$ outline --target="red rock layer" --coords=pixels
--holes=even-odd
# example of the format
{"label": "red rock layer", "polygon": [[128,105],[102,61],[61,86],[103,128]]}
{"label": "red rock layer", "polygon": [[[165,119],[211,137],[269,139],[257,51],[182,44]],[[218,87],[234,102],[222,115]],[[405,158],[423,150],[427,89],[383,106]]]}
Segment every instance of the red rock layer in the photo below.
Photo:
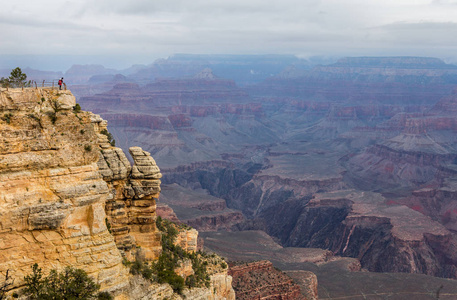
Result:
{"label": "red rock layer", "polygon": [[261,300],[265,299],[286,300],[294,300],[305,299],[300,292],[300,287],[289,277],[284,273],[279,270],[274,268],[271,262],[267,261],[258,261],[260,262],[244,263],[241,265],[230,266],[229,273],[233,278],[232,285],[236,294],[236,299],[241,300]]}

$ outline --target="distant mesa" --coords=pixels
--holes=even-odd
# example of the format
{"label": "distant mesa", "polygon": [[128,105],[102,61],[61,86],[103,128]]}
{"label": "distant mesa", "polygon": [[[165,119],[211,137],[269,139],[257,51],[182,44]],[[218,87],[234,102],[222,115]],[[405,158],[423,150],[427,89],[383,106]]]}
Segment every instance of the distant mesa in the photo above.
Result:
{"label": "distant mesa", "polygon": [[376,66],[386,68],[384,67],[405,68],[424,68],[428,67],[433,68],[438,68],[457,69],[457,66],[447,64],[443,61],[441,59],[428,57],[419,57],[400,56],[396,57],[347,57],[339,59],[333,66],[344,66],[367,67],[374,67]]}
{"label": "distant mesa", "polygon": [[195,79],[202,79],[213,80],[218,78],[213,74],[213,71],[209,68],[205,68],[199,73],[194,76]]}

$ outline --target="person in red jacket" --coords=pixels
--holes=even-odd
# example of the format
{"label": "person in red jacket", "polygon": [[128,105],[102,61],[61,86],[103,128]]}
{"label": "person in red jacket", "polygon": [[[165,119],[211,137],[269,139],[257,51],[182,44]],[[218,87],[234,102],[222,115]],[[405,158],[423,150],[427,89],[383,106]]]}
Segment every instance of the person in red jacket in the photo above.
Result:
{"label": "person in red jacket", "polygon": [[59,78],[58,84],[59,86],[59,90],[63,89],[62,88],[63,80],[63,76],[60,80]]}

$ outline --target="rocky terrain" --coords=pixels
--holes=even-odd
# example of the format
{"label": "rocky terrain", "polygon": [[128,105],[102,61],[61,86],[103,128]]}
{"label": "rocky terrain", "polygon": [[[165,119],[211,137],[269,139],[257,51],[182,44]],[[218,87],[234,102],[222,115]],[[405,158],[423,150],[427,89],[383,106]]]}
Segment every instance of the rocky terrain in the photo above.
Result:
{"label": "rocky terrain", "polygon": [[[107,123],[97,115],[79,109],[71,92],[67,90],[25,88],[27,89],[1,89],[0,94],[0,214],[1,218],[0,271],[3,275],[8,269],[13,279],[16,292],[24,285],[24,276],[30,273],[32,264],[38,263],[46,274],[51,269],[61,270],[66,266],[83,269],[101,285],[101,290],[109,292],[118,299],[142,299],[147,296],[162,299],[171,297],[181,299],[167,284],[158,285],[131,275],[123,263],[123,259],[132,259],[140,247],[144,260],[155,261],[162,251],[161,234],[156,226],[155,200],[159,197],[161,173],[153,158],[139,147],[130,147],[130,153],[135,164],[130,163],[121,149],[112,147],[106,127]],[[219,268],[210,271],[209,288],[185,289],[186,299],[235,299],[227,271]],[[198,231],[186,229],[179,232],[176,241],[185,251],[196,252]]]}
{"label": "rocky terrain", "polygon": [[45,271],[67,265],[85,269],[101,283],[104,290],[117,291],[124,289],[128,283],[128,271],[121,265],[122,258],[111,235],[107,230],[105,222],[104,202],[109,195],[109,191],[97,167],[98,156],[97,145],[98,139],[89,113],[73,114],[72,109],[76,101],[69,91],[64,91],[59,94],[55,91],[28,89],[24,91],[13,89],[9,91],[2,90],[0,96],[2,116],[1,127],[2,144],[0,163],[1,181],[1,210],[2,246],[0,250],[2,258],[1,271],[14,270],[15,284],[21,286],[23,277],[29,273],[34,262],[42,264]]}
{"label": "rocky terrain", "polygon": [[[138,145],[152,154],[161,168],[165,204],[174,210],[176,217],[207,232],[260,230],[271,236],[283,247],[306,247],[321,248],[334,254],[358,259],[363,269],[373,272],[402,272],[456,278],[454,250],[455,206],[454,202],[457,143],[455,138],[457,67],[432,58],[414,57],[371,57],[345,58],[327,65],[313,65],[299,60],[279,61],[275,72],[270,61],[262,66],[271,70],[270,75],[257,80],[232,74],[216,59],[189,56],[176,57],[161,61],[126,77],[125,82],[115,85],[108,91],[79,98],[82,106],[95,109],[113,125],[109,127],[121,149],[127,150],[130,143]],[[330,275],[319,268],[323,281],[331,284]],[[251,255],[261,259],[260,254],[241,247]],[[325,290],[339,290],[328,285]]]}
{"label": "rocky terrain", "polygon": [[362,104],[368,102],[373,102],[387,104],[426,104],[434,101],[446,95],[453,89],[457,82],[457,70],[456,66],[446,64],[439,59],[423,57],[350,57],[340,59],[334,64],[316,66],[307,72],[291,72],[267,80],[263,83],[251,88],[251,94],[260,94],[264,96],[297,97],[304,99],[344,102],[347,98],[353,103]]}
{"label": "rocky terrain", "polygon": [[457,294],[455,280],[446,279],[419,274],[391,273],[369,272],[361,268],[360,263],[357,259],[335,256],[331,251],[313,248],[282,247],[271,239],[268,235],[261,231],[240,231],[238,232],[207,232],[202,234],[205,240],[205,248],[219,253],[230,260],[249,263],[255,260],[267,259],[271,261],[274,266],[282,270],[300,286],[302,296],[306,299],[313,299],[314,295],[313,289],[317,276],[318,299],[396,299],[405,300],[409,299],[430,300],[437,298],[437,291],[440,299],[454,299]]}
{"label": "rocky terrain", "polygon": [[[299,286],[293,282],[293,280],[285,276],[281,271],[274,268],[271,262],[267,261],[257,261],[259,262],[245,263],[230,266],[229,274],[233,277],[233,285],[238,299],[282,299],[287,300],[292,299],[301,300],[305,299],[301,294]],[[311,289],[312,296],[305,298],[308,299],[316,299],[317,295],[317,280],[315,280],[315,284]]]}
{"label": "rocky terrain", "polygon": [[[176,184],[163,186],[160,202],[172,208],[174,214],[180,221],[198,230],[199,232],[208,231],[229,230],[236,225],[246,220],[241,211],[226,208],[226,203],[224,199],[215,198],[202,190],[194,190],[190,191]],[[167,216],[165,213],[163,216]]]}

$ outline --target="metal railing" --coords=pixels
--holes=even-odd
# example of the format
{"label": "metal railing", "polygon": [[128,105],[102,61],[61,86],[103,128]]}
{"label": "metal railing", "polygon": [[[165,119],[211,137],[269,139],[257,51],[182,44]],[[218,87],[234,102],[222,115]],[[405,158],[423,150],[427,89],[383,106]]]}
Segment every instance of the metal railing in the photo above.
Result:
{"label": "metal railing", "polygon": [[[32,83],[32,87],[34,84],[35,88],[42,87],[42,88],[46,87],[55,88],[59,88],[58,83],[59,79],[55,80],[49,81],[43,80],[42,82],[38,83],[38,82],[33,80]],[[63,89],[66,90],[67,88],[66,83],[63,82],[62,85]]]}
{"label": "metal railing", "polygon": [[42,88],[58,89],[67,90],[67,88],[66,83],[62,82],[62,86],[61,88],[58,84],[59,79],[54,79],[51,81],[42,80],[41,82],[38,82],[34,80],[30,80],[27,82],[23,82],[20,86],[14,85],[16,86],[10,86],[10,84],[4,85],[3,87],[7,90],[10,88],[22,88],[22,90],[25,88],[32,88],[34,87],[35,89]]}

